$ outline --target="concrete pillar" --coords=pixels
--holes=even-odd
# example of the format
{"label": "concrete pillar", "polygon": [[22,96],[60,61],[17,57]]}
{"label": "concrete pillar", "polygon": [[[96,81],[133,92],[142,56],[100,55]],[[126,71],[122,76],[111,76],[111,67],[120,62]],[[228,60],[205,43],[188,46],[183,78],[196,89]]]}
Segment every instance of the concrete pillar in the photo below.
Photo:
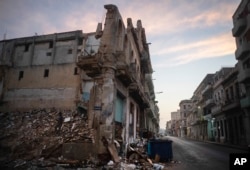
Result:
{"label": "concrete pillar", "polygon": [[114,81],[114,69],[111,67],[103,67],[102,74],[97,80],[96,82],[95,89],[95,99],[93,109],[94,107],[94,121],[97,125],[93,127],[95,127],[97,131],[96,138],[96,142],[98,145],[98,153],[106,153],[106,149],[103,145],[102,141],[101,140],[103,136],[111,142],[113,142],[114,138],[115,125],[114,122],[114,114],[116,95],[116,91]]}

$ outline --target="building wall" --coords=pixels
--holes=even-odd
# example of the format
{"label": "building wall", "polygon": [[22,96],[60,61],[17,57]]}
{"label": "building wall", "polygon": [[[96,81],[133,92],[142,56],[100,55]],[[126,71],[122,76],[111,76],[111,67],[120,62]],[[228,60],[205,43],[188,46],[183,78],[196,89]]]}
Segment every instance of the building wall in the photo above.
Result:
{"label": "building wall", "polygon": [[[66,64],[68,65],[45,66],[18,68],[20,69],[9,69],[5,76],[9,78],[5,82],[5,86],[3,98],[3,102],[7,102],[6,103],[1,110],[8,110],[25,109],[41,107],[48,108],[54,107],[67,108],[71,108],[75,106],[75,101],[79,98],[77,89],[79,84],[78,75],[74,75],[75,68],[76,68],[75,64]],[[44,77],[45,71],[46,69],[49,70],[48,77]],[[20,75],[20,72],[23,72],[23,77],[19,79]],[[66,79],[65,75],[69,75]]]}
{"label": "building wall", "polygon": [[1,42],[1,54],[2,67],[1,65],[2,73],[1,75],[2,79],[2,102],[5,104],[0,106],[1,111],[16,110],[25,110],[37,108],[47,108],[58,107],[62,109],[76,108],[76,101],[80,99],[80,71],[76,64],[77,53],[81,53],[81,45],[78,45],[82,35],[81,31],[74,31],[71,32],[23,38],[4,41]]}

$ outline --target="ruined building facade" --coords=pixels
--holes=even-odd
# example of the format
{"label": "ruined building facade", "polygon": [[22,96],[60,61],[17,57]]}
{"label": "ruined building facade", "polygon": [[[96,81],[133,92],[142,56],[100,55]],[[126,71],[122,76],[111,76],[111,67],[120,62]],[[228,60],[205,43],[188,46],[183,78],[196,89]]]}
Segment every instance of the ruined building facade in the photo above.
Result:
{"label": "ruined building facade", "polygon": [[127,27],[126,27],[116,6],[112,5],[104,5],[105,9],[107,10],[105,24],[99,23],[95,32],[91,33],[84,33],[81,31],[76,31],[29,37],[20,38],[0,41],[0,110],[1,112],[24,111],[40,108],[54,108],[60,110],[72,110],[76,109],[83,114],[88,115],[88,126],[95,131],[96,150],[99,154],[104,151],[101,140],[102,136],[111,141],[115,139],[124,143],[132,142],[146,131],[148,135],[159,132],[159,110],[155,101],[155,97],[154,86],[152,80],[152,68],[149,50],[144,29],[140,20],[137,23],[136,27],[133,26],[131,18],[127,19]]}

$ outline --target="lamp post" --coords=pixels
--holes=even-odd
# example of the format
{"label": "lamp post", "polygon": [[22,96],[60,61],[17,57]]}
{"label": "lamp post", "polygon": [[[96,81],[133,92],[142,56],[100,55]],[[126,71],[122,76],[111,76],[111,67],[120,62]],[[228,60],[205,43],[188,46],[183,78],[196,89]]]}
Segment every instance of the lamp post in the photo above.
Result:
{"label": "lamp post", "polygon": [[155,92],[155,94],[160,94],[164,92],[162,91],[158,92]]}

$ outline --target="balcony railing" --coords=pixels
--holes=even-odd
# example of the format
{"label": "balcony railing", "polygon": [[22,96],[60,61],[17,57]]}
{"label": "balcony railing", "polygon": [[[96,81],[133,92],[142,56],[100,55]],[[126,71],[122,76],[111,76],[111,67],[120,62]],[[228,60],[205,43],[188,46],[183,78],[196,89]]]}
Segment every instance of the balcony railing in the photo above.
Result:
{"label": "balcony railing", "polygon": [[241,83],[243,83],[250,79],[250,68],[246,69],[242,71],[239,72],[238,77],[238,81]]}
{"label": "balcony railing", "polygon": [[215,104],[213,99],[209,99],[205,101],[205,107],[209,107]]}
{"label": "balcony railing", "polygon": [[250,96],[248,96],[240,100],[240,104],[242,108],[249,108],[250,106]]}
{"label": "balcony railing", "polygon": [[222,109],[221,105],[217,105],[211,108],[211,113],[214,114],[220,113],[222,110]]}
{"label": "balcony railing", "polygon": [[212,85],[208,84],[205,88],[204,91],[203,89],[201,93],[203,94],[207,92],[207,91],[212,89]]}
{"label": "balcony railing", "polygon": [[250,50],[250,42],[243,41],[241,46],[239,46],[235,52],[236,59],[238,60],[242,60],[246,57],[245,56],[249,54]]}

